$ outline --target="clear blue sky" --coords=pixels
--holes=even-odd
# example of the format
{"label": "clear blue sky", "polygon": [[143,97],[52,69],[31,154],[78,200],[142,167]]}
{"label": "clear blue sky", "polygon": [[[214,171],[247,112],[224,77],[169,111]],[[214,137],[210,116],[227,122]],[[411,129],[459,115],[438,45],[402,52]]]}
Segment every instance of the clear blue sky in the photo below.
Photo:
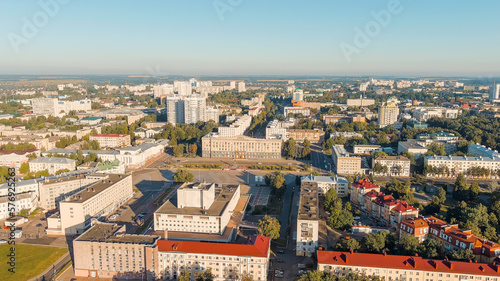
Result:
{"label": "clear blue sky", "polygon": [[[500,0],[471,1],[400,0],[402,11],[398,14],[393,14],[389,24],[378,32],[367,45],[358,49],[360,54],[353,54],[349,63],[341,50],[342,42],[354,46],[355,26],[362,29],[374,19],[372,11],[386,10],[390,0],[354,0],[350,1],[322,0],[315,1],[289,0],[177,0],[138,1],[119,0],[64,0],[69,3],[59,5],[59,11],[48,17],[48,22],[32,34],[23,35],[24,17],[32,23],[34,14],[43,19],[44,11],[38,1],[20,0],[0,1],[0,74],[147,74],[152,71],[158,74],[207,75],[282,75],[286,74],[331,75],[435,75],[495,76],[500,74],[500,16]],[[225,3],[241,1],[220,17],[213,3]],[[17,39],[17,53],[12,43],[13,38]],[[59,0],[41,0],[41,2],[54,2]]]}

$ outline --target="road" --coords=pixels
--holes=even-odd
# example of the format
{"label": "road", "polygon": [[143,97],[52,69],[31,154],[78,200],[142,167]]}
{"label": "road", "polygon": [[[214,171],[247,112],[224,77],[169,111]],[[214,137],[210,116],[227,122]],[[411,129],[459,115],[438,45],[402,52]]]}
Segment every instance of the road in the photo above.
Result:
{"label": "road", "polygon": [[334,166],[331,158],[324,154],[320,145],[315,144],[311,144],[311,163],[315,170],[321,173],[328,173],[334,170]]}

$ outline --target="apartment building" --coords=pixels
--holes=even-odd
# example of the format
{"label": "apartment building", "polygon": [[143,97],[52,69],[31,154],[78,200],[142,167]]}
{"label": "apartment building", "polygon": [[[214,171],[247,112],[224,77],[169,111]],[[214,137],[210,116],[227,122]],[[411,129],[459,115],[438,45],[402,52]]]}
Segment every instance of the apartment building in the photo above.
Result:
{"label": "apartment building", "polygon": [[[496,156],[492,157],[486,157],[478,156],[480,157],[457,156],[428,156],[424,158],[424,165],[434,168],[434,172],[428,172],[427,175],[432,176],[438,175],[445,176],[455,176],[462,172],[466,177],[471,176],[480,176],[473,173],[474,169],[482,168],[487,171],[487,174],[482,176],[496,175],[500,168],[500,157]],[[440,170],[444,173],[435,172]]]}
{"label": "apartment building", "polygon": [[382,156],[372,160],[372,169],[378,164],[383,167],[387,167],[387,173],[381,172],[377,172],[373,171],[373,173],[377,175],[391,176],[410,177],[410,163],[411,161],[407,158],[403,156]]}
{"label": "apartment building", "polygon": [[334,124],[341,122],[347,122],[349,121],[349,117],[347,115],[343,114],[336,114],[334,115],[323,115],[323,121],[324,121],[326,125],[333,123]]}
{"label": "apartment building", "polygon": [[498,151],[490,149],[485,146],[478,144],[471,144],[473,145],[468,145],[467,149],[467,153],[479,157],[500,157],[500,153],[498,153]]}
{"label": "apartment building", "polygon": [[410,205],[405,201],[394,199],[392,195],[387,195],[380,191],[380,187],[371,183],[366,179],[361,179],[351,184],[351,194],[350,201],[362,211],[366,213],[370,216],[386,224],[397,228],[402,221],[412,218],[418,217],[419,210],[416,208]]}
{"label": "apartment building", "polygon": [[309,108],[293,107],[284,107],[284,112],[285,118],[289,118],[287,117],[291,114],[298,115],[300,114],[306,117],[309,117],[311,114],[311,112]]}
{"label": "apartment building", "polygon": [[218,186],[214,183],[185,183],[177,189],[174,197],[163,204],[154,214],[154,226],[156,231],[167,231],[207,233],[223,234],[234,210],[240,198],[240,186],[236,185]]}
{"label": "apartment building", "polygon": [[40,204],[40,207],[46,210],[52,210],[58,208],[58,203],[68,197],[78,192],[92,184],[98,181],[98,179],[92,176],[76,175],[78,176],[73,176],[57,178],[51,178],[53,179],[46,178],[38,182],[38,188]]}
{"label": "apartment building", "polygon": [[268,123],[266,127],[266,139],[280,139],[286,142],[289,138],[288,128],[293,127],[295,124],[295,119],[291,118],[284,121],[274,120]]}
{"label": "apartment building", "polygon": [[183,270],[188,270],[192,279],[197,272],[210,269],[215,278],[214,281],[235,280],[240,280],[241,276],[246,276],[256,281],[262,281],[267,280],[270,254],[270,238],[262,236],[250,236],[245,244],[238,244],[230,243],[226,244],[220,243],[161,240],[157,242],[158,248],[158,255],[155,272],[157,273],[157,278],[164,280],[177,280]]}
{"label": "apartment building", "polygon": [[334,139],[341,136],[345,137],[346,139],[357,138],[362,138],[364,137],[362,134],[354,132],[334,132],[330,134],[330,138]]}
{"label": "apartment building", "polygon": [[319,194],[326,194],[330,189],[334,189],[339,197],[347,197],[349,189],[349,183],[347,179],[342,177],[334,176],[333,177],[327,176],[315,176],[311,175],[309,176],[305,176],[300,179],[302,183],[308,182],[309,183],[316,183]]}
{"label": "apartment building", "polygon": [[354,145],[353,150],[354,154],[363,154],[368,155],[372,153],[373,152],[377,151],[382,147],[379,145]]}
{"label": "apartment building", "polygon": [[420,142],[412,140],[407,140],[409,141],[402,141],[398,142],[398,154],[400,154],[404,152],[408,152],[411,153],[417,158],[421,157],[421,155],[427,153],[428,149],[427,148],[427,144],[424,142]]}
{"label": "apartment building", "polygon": [[399,114],[399,108],[397,105],[398,101],[394,99],[390,99],[380,107],[379,106],[378,115],[378,124],[382,127],[383,127],[397,123]]}
{"label": "apartment building", "polygon": [[77,111],[75,112],[84,111],[91,111],[91,100],[87,99],[74,101],[60,101],[56,98],[36,98],[32,100],[33,110],[33,115],[54,116],[62,116],[69,113],[71,111]]}
{"label": "apartment building", "polygon": [[416,139],[421,140],[425,139],[429,139],[443,141],[457,140],[459,139],[456,135],[452,133],[449,133],[442,131],[438,132],[434,133],[436,134],[425,134],[427,133],[418,134],[416,135]]}
{"label": "apartment building", "polygon": [[297,219],[296,256],[312,256],[319,245],[319,209],[319,192],[318,184],[315,182],[306,181],[301,183],[298,213]]}
{"label": "apartment building", "polygon": [[106,223],[97,223],[90,228],[73,241],[73,258],[74,272],[76,277],[104,278],[109,279],[115,278],[152,280],[155,276],[155,267],[157,263],[157,243],[160,237],[151,235],[140,235],[126,234],[125,226],[120,226],[116,224]]}
{"label": "apartment building", "polygon": [[437,107],[420,107],[413,110],[413,117],[418,121],[420,121],[425,122],[434,117],[446,118],[451,119],[456,119],[461,114],[460,109],[449,108]]}
{"label": "apartment building", "polygon": [[334,145],[332,151],[332,156],[333,162],[335,166],[335,172],[338,174],[351,174],[362,173],[361,164],[361,157],[351,156],[349,154],[342,145]]}
{"label": "apartment building", "polygon": [[359,99],[347,99],[347,103],[346,101],[347,106],[352,107],[350,106],[357,107],[364,107],[376,104],[374,99],[363,99],[362,97]]}
{"label": "apartment building", "polygon": [[96,141],[98,142],[100,147],[103,148],[107,147],[112,148],[123,148],[130,145],[131,144],[130,135],[126,134],[95,134],[90,136],[89,140],[92,141]]}
{"label": "apartment building", "polygon": [[27,163],[28,163],[29,159],[26,154],[14,152],[10,152],[12,153],[4,154],[0,154],[0,166],[10,167],[15,168],[17,174],[18,172],[19,174],[19,170],[22,164]]}
{"label": "apartment building", "polygon": [[53,175],[58,171],[64,170],[73,171],[76,169],[76,160],[66,158],[52,157],[39,157],[41,158],[36,158],[30,161],[29,162],[29,171],[35,173],[39,171],[48,170],[49,174]]}
{"label": "apartment building", "polygon": [[96,218],[111,213],[133,196],[132,175],[113,174],[107,175],[94,175],[99,179],[96,183],[69,197],[59,202],[60,216],[60,225],[49,225],[49,230],[53,233],[59,232],[60,234],[67,235],[83,233],[90,225],[92,218]]}
{"label": "apartment building", "polygon": [[425,281],[454,281],[477,280],[496,281],[500,280],[500,266],[481,263],[460,262],[447,260],[430,260],[417,256],[403,256],[389,255],[386,253],[378,254],[356,253],[352,251],[348,252],[318,250],[317,254],[318,260],[318,264],[317,269],[321,271],[328,271],[332,272],[337,276],[345,276],[351,273],[356,273],[360,275],[376,276],[382,280],[402,280]]}
{"label": "apartment building", "polygon": [[22,210],[32,211],[38,207],[38,200],[39,196],[38,191],[38,184],[36,179],[32,179],[28,180],[19,180],[15,182],[15,192],[16,196],[14,201],[9,200],[13,197],[8,194],[13,190],[8,188],[14,186],[12,185],[10,186],[6,183],[0,185],[0,220],[10,217],[9,209],[11,209],[13,203],[15,206],[15,210],[18,215]]}
{"label": "apartment building", "polygon": [[42,137],[34,135],[26,135],[22,133],[16,135],[9,135],[8,137],[4,137],[0,138],[0,145],[6,145],[10,143],[15,145],[19,144],[26,143],[32,144],[35,148],[40,150],[42,149],[49,150],[57,147],[55,143],[61,139],[58,137]]}
{"label": "apartment building", "polygon": [[[199,95],[183,95],[180,94],[176,95],[170,95],[166,97],[166,113],[168,122],[174,124],[178,123],[181,124],[193,124],[199,121],[208,121],[206,117],[207,113],[206,99]],[[214,118],[212,113],[210,118]],[[209,109],[213,111],[213,107]],[[218,121],[218,119],[214,121]]]}
{"label": "apartment building", "polygon": [[294,139],[295,140],[299,143],[303,143],[306,139],[310,141],[312,143],[321,143],[324,137],[324,131],[319,129],[310,130],[308,129],[288,129],[288,135],[290,139]]}
{"label": "apartment building", "polygon": [[257,139],[244,136],[238,136],[230,138],[224,138],[214,133],[210,133],[202,138],[202,157],[207,158],[219,158],[242,159],[281,159],[282,141],[278,139]]}
{"label": "apartment building", "polygon": [[229,138],[239,136],[244,134],[250,127],[252,123],[252,117],[248,115],[244,115],[242,116],[237,118],[237,120],[233,122],[230,126],[226,127],[219,127],[218,129],[218,133],[220,137]]}
{"label": "apartment building", "polygon": [[380,188],[379,186],[372,183],[367,179],[359,179],[351,184],[350,191],[350,202],[355,205],[361,208],[366,208],[365,205],[365,199],[364,195],[370,192],[370,191],[374,191],[378,193],[380,192]]}
{"label": "apartment building", "polygon": [[444,221],[432,216],[427,217],[419,217],[402,221],[399,227],[400,238],[405,235],[416,237],[421,243],[427,239],[433,239],[438,242],[439,245],[443,247],[446,252],[453,252],[470,249],[474,254],[477,261],[487,263],[493,263],[500,255],[500,245],[494,242],[479,237],[473,234],[471,230],[463,230],[459,228],[457,224],[451,225]]}

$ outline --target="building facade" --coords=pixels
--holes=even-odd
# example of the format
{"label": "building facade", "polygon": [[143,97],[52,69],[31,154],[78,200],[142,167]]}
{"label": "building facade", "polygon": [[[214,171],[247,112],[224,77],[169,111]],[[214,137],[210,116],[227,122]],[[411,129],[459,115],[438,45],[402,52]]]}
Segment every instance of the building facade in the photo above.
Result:
{"label": "building facade", "polygon": [[228,138],[235,137],[240,135],[244,135],[244,134],[250,127],[252,123],[252,117],[248,115],[244,115],[240,117],[229,126],[227,127],[219,127],[218,129],[218,133],[220,137]]}
{"label": "building facade", "polygon": [[397,101],[392,99],[379,108],[378,115],[378,124],[382,127],[383,127],[397,123],[399,114],[399,109],[397,105]]}
{"label": "building facade", "polygon": [[89,177],[82,175],[75,176],[65,177],[60,178],[50,179],[47,178],[38,182],[38,186],[40,202],[40,207],[46,210],[50,210],[57,209],[59,201],[63,200],[68,197],[80,191],[90,185],[98,181],[98,179],[94,177]]}
{"label": "building facade", "polygon": [[115,148],[123,148],[130,145],[131,144],[130,135],[126,134],[95,134],[90,136],[89,140],[92,141],[96,141],[98,142],[100,147],[102,148],[106,147]]}
{"label": "building facade", "polygon": [[383,172],[377,172],[373,171],[374,174],[379,175],[389,176],[393,176],[410,177],[410,165],[411,161],[407,158],[403,156],[382,156],[372,160],[372,169],[378,164],[383,167],[387,167],[387,173]]}
{"label": "building facade", "polygon": [[297,219],[296,256],[312,256],[315,252],[319,244],[319,191],[317,183],[305,181],[301,183],[298,213]]}
{"label": "building facade", "polygon": [[39,171],[47,170],[49,174],[53,175],[60,171],[64,170],[73,171],[76,169],[76,160],[66,158],[52,157],[42,157],[31,160],[29,163],[29,171],[35,173]]}
{"label": "building facade", "polygon": [[217,134],[212,133],[202,137],[202,156],[205,158],[221,158],[244,159],[281,159],[282,142],[281,140],[271,139],[257,139],[244,136],[239,136],[231,138],[225,138],[221,137]]}
{"label": "building facade", "polygon": [[328,176],[315,176],[309,175],[311,176],[306,176],[301,178],[302,183],[308,182],[309,183],[316,183],[318,188],[318,192],[321,194],[326,194],[330,189],[334,189],[339,197],[347,197],[349,193],[349,181],[345,178],[336,176],[332,177]]}
{"label": "building facade", "polygon": [[350,156],[342,145],[334,145],[332,151],[332,156],[333,162],[335,166],[335,170],[337,174],[351,174],[362,173],[361,166],[361,157]]}

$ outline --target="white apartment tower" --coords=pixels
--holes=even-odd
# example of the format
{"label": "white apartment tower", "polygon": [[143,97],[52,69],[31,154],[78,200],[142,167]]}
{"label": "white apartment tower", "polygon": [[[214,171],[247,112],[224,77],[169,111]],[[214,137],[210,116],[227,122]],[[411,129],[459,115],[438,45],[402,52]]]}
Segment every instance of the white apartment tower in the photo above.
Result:
{"label": "white apartment tower", "polygon": [[379,125],[383,127],[397,123],[399,114],[399,109],[397,105],[397,100],[395,99],[389,99],[384,105],[379,108],[378,117],[378,121]]}
{"label": "white apartment tower", "polygon": [[245,92],[246,90],[245,82],[241,81],[243,82],[239,82],[238,85],[238,92]]}
{"label": "white apartment tower", "polygon": [[491,87],[490,88],[489,97],[490,101],[500,100],[500,84],[495,84]]}

